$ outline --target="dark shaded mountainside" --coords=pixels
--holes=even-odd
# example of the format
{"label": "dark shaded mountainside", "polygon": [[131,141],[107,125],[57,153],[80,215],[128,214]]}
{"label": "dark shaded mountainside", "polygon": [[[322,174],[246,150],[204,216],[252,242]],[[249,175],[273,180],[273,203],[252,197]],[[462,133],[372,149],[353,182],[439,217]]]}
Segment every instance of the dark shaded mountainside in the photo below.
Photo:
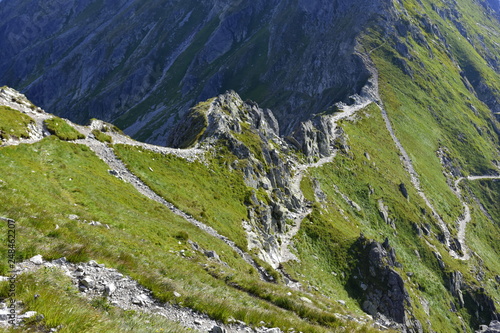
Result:
{"label": "dark shaded mountainside", "polygon": [[[0,2],[0,31],[4,37],[1,56],[0,74],[5,84],[15,87],[30,95],[34,102],[74,121],[84,122],[93,117],[113,122],[138,139],[163,144],[165,135],[181,114],[196,103],[231,89],[274,110],[284,134],[290,134],[300,122],[314,114],[334,109],[337,102],[349,102],[349,96],[358,93],[371,75],[366,57],[367,50],[360,49],[357,39],[369,26],[378,26],[383,32],[382,42],[388,40],[404,58],[408,47],[396,39],[409,35],[425,44],[425,34],[433,34],[445,44],[449,42],[426,12],[427,8],[421,11],[422,16],[408,18],[396,8],[405,4],[386,0],[322,1],[275,0],[271,1],[150,1],[146,4],[138,0],[102,1],[51,1]],[[492,32],[465,19],[468,10],[455,1],[444,1],[442,7],[435,3],[431,8],[444,21],[449,21],[479,51],[490,67],[498,73],[497,47],[484,37]],[[458,58],[464,76],[488,105],[498,113],[498,87],[489,87],[481,78],[481,73],[466,59]],[[481,11],[489,11],[490,18],[498,17],[498,1],[490,0],[474,4]],[[412,19],[420,20],[417,26],[411,24]],[[418,26],[425,29],[423,36]]]}
{"label": "dark shaded mountainside", "polygon": [[[7,222],[0,238],[7,243],[7,228],[16,223],[19,237],[16,258],[23,273],[18,284],[19,308],[44,315],[23,320],[32,330],[135,332],[164,328],[179,333],[187,327],[200,331],[259,332],[338,332],[390,330],[404,332],[498,332],[500,297],[500,138],[499,134],[500,54],[499,2],[463,0],[429,1],[182,1],[5,1],[0,2],[0,33],[2,37],[0,76],[4,82],[25,92],[35,104],[8,86],[0,89],[0,217]],[[94,119],[85,127],[51,114],[86,123],[91,116],[115,123],[131,135],[160,145],[141,143],[121,133],[113,124]],[[2,249],[1,275],[9,275],[7,249]],[[7,297],[9,284],[1,282],[0,296]],[[59,307],[45,295],[57,294]]]}
{"label": "dark shaded mountainside", "polygon": [[139,1],[135,0],[105,1],[5,1],[0,4],[0,33],[4,36],[1,56],[0,74],[5,84],[15,87],[28,94],[35,103],[77,122],[84,122],[93,117],[113,122],[135,137],[162,144],[167,131],[189,107],[230,88],[273,109],[285,133],[290,133],[300,121],[308,119],[311,114],[326,111],[340,101],[348,102],[348,96],[358,92],[371,76],[356,49],[356,38],[369,22],[381,20],[389,21],[392,14],[391,1],[299,1],[295,0],[251,1]]}

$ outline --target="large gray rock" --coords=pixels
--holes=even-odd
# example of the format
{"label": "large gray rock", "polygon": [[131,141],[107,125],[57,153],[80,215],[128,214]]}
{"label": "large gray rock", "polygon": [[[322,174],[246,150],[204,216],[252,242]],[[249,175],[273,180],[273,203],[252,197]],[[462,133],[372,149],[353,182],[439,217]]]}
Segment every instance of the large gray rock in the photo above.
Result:
{"label": "large gray rock", "polygon": [[361,256],[365,258],[359,265],[357,270],[361,275],[355,283],[359,287],[359,291],[363,296],[362,308],[366,312],[376,318],[381,316],[391,321],[394,328],[403,330],[406,332],[422,332],[422,327],[420,322],[414,317],[412,307],[411,300],[405,287],[404,280],[394,268],[398,266],[394,249],[390,247],[388,240],[381,244],[375,241],[369,241],[362,237],[358,240],[358,244],[362,252]]}
{"label": "large gray rock", "polygon": [[489,326],[483,325],[482,324],[480,330],[477,330],[476,333],[500,333],[500,321],[496,320],[493,320],[490,324]]}
{"label": "large gray rock", "polygon": [[220,326],[214,326],[210,331],[210,333],[227,333],[227,330],[224,328]]}

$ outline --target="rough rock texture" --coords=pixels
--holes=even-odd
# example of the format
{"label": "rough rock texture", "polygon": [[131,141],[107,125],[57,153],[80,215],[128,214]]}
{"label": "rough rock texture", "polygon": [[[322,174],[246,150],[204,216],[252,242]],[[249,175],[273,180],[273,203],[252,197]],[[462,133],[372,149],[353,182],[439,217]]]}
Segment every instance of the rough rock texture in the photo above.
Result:
{"label": "rough rock texture", "polygon": [[476,333],[500,333],[500,321],[496,320],[495,320],[491,322],[489,326],[483,325],[482,324],[480,330],[477,330]]}
{"label": "rough rock texture", "polygon": [[[351,96],[352,104],[348,105],[341,103],[336,104],[337,112],[332,114],[316,115],[313,120],[300,123],[300,129],[286,138],[281,137],[279,124],[271,110],[259,108],[256,103],[249,101],[244,102],[234,91],[229,91],[206,102],[200,103],[189,111],[172,130],[166,141],[168,146],[179,147],[191,147],[195,149],[203,149],[221,154],[227,154],[227,149],[235,158],[229,167],[242,173],[245,183],[254,190],[246,202],[248,209],[248,221],[243,221],[243,226],[247,232],[249,247],[259,249],[261,258],[277,268],[280,263],[296,258],[287,247],[292,246],[292,239],[299,230],[302,219],[311,211],[301,191],[300,184],[304,171],[311,167],[318,167],[325,163],[330,162],[337,151],[348,153],[349,149],[342,129],[337,127],[337,122],[342,119],[354,117],[356,112],[376,100],[376,80],[371,77],[367,85],[363,87],[361,93]],[[361,207],[342,193],[343,199],[360,212]],[[300,159],[298,152],[304,153]]]}
{"label": "rough rock texture", "polygon": [[471,315],[474,322],[481,324],[489,323],[491,321],[500,320],[500,315],[497,310],[494,302],[491,297],[485,294],[483,288],[475,286],[472,286],[464,282],[462,273],[456,271],[449,274],[449,290],[456,300],[456,306],[454,303],[452,307],[457,309],[466,308]]}
{"label": "rough rock texture", "polygon": [[248,208],[248,219],[246,227],[251,239],[249,243],[251,248],[256,247],[261,250],[260,257],[276,267],[284,260],[279,244],[279,239],[287,230],[286,220],[292,220],[303,209],[301,192],[293,190],[291,185],[293,178],[295,164],[288,156],[289,148],[286,142],[280,138],[278,122],[270,110],[260,108],[254,102],[244,102],[233,90],[195,107],[182,119],[167,140],[167,146],[184,147],[192,146],[198,148],[214,147],[218,149],[225,147],[237,158],[229,167],[241,172],[247,185],[255,190],[246,203]]}
{"label": "rough rock texture", "polygon": [[411,301],[405,286],[403,278],[394,268],[402,266],[396,260],[396,255],[394,249],[390,247],[388,240],[381,244],[375,241],[366,240],[362,235],[358,241],[361,253],[361,258],[363,258],[355,271],[359,274],[351,281],[358,289],[361,294],[362,304],[363,310],[376,318],[384,320],[386,324],[383,326],[390,326],[404,332],[423,332],[421,323],[413,316]]}
{"label": "rough rock texture", "polygon": [[[90,299],[105,297],[109,304],[124,309],[159,315],[192,329],[196,332],[232,332],[236,333],[251,332],[259,333],[272,332],[282,332],[277,328],[252,328],[241,322],[230,324],[223,324],[211,319],[206,315],[196,312],[191,309],[161,302],[154,298],[152,292],[145,288],[129,277],[120,273],[115,269],[109,268],[92,260],[87,263],[74,264],[67,261],[65,257],[48,262],[44,260],[40,254],[29,260],[18,264],[17,269],[18,274],[35,271],[40,268],[51,268],[58,269],[71,278],[73,283],[78,289],[83,297]],[[0,302],[0,327],[7,324],[8,309]],[[38,315],[33,310],[17,317],[17,323],[22,325],[22,320]],[[182,297],[178,292],[173,291],[174,297]]]}

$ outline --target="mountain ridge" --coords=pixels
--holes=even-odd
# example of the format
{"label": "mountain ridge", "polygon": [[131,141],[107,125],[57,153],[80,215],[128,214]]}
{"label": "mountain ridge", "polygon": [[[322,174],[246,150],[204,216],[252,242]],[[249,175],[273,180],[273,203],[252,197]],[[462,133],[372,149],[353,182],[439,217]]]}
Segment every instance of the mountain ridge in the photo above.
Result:
{"label": "mountain ridge", "polygon": [[[5,202],[0,205],[0,215],[16,221],[20,227],[19,262],[40,254],[48,261],[65,257],[74,264],[97,260],[136,280],[160,301],[186,306],[225,323],[238,320],[255,329],[263,325],[285,331],[319,332],[391,330],[405,332],[474,331],[498,320],[500,266],[498,261],[500,226],[499,195],[500,145],[498,107],[500,99],[498,2],[494,1],[444,0],[374,1],[358,16],[364,1],[334,1],[208,2],[196,7],[194,2],[151,2],[121,1],[119,14],[106,21],[112,11],[108,2],[63,2],[54,0],[42,4],[35,2],[0,2],[0,25],[0,30],[7,38],[0,74],[50,102],[59,115],[71,114],[84,120],[93,114],[117,121],[130,135],[162,146],[138,142],[122,134],[114,125],[93,118],[86,127],[43,112],[22,95],[4,86],[0,94],[4,107],[0,107],[0,193]],[[114,317],[105,294],[83,313],[93,313],[116,331],[123,314]],[[42,326],[73,325],[69,319],[50,314],[54,307],[44,302]],[[37,273],[22,278],[38,282],[42,292],[56,275]],[[31,310],[34,291],[21,282],[22,298]],[[125,21],[129,26],[124,38],[118,31]],[[89,330],[105,325],[92,320]],[[1,274],[9,273],[4,263],[0,262]],[[35,194],[30,184],[40,184]]]}
{"label": "mountain ridge", "polygon": [[[345,142],[340,146],[334,145],[335,149],[340,149],[338,153],[329,155],[313,163],[298,165],[294,167],[296,169],[294,178],[287,180],[286,173],[280,172],[281,176],[278,183],[271,182],[266,185],[265,181],[255,182],[253,177],[259,173],[259,170],[268,170],[263,173],[260,171],[260,177],[264,177],[263,179],[272,175],[272,168],[280,165],[279,158],[275,157],[274,159],[258,158],[260,154],[266,155],[265,144],[266,138],[273,138],[278,139],[276,135],[265,122],[263,116],[258,113],[264,111],[257,107],[255,103],[251,104],[244,103],[233,91],[226,94],[220,96],[205,103],[201,103],[193,112],[216,112],[223,117],[235,117],[236,123],[227,127],[219,121],[215,122],[211,120],[206,124],[207,128],[211,128],[210,122],[216,125],[215,130],[204,131],[202,135],[198,137],[199,142],[194,142],[196,148],[185,149],[165,148],[144,144],[136,143],[114,131],[110,131],[111,125],[95,120],[92,123],[87,129],[81,126],[69,123],[76,130],[83,134],[87,139],[80,139],[75,141],[75,143],[82,143],[87,142],[93,151],[104,161],[109,165],[109,173],[134,185],[140,192],[157,201],[165,205],[176,214],[196,225],[213,236],[222,240],[238,251],[244,260],[250,263],[255,267],[262,272],[265,279],[275,280],[277,279],[281,280],[293,290],[303,288],[302,284],[289,275],[290,269],[289,262],[292,261],[300,260],[297,256],[297,238],[307,227],[308,222],[316,213],[314,212],[319,206],[307,210],[297,217],[295,226],[288,226],[287,215],[294,212],[301,207],[308,207],[304,197],[300,199],[301,196],[306,196],[310,200],[323,202],[324,199],[318,199],[310,198],[306,193],[306,189],[304,186],[304,175],[309,173],[306,168],[320,168],[326,163],[327,165],[338,159],[337,154],[348,156],[350,156],[350,147],[346,145],[348,138],[343,134],[332,141],[339,142]],[[141,149],[151,149],[155,151],[171,154],[180,155],[189,158],[199,158],[194,156],[212,151],[212,154],[218,152],[224,154],[223,151],[229,148],[230,155],[226,155],[232,159],[237,158],[230,164],[223,163],[229,168],[234,170],[240,174],[240,167],[244,167],[241,171],[241,175],[247,185],[251,190],[251,195],[249,199],[245,199],[248,211],[249,224],[242,224],[248,237],[248,250],[251,251],[253,246],[260,250],[259,257],[272,265],[268,268],[263,268],[264,263],[251,258],[252,256],[240,251],[246,247],[242,247],[242,243],[230,241],[226,236],[222,236],[210,227],[204,226],[204,223],[198,221],[189,214],[183,212],[171,204],[165,202],[163,198],[158,197],[154,192],[165,193],[157,189],[151,190],[143,180],[143,171],[139,171],[135,165],[128,165],[132,161],[130,157],[124,158],[127,162],[126,166],[120,162],[113,162],[113,160],[118,161],[116,154],[122,159],[126,156],[125,152],[130,150],[122,143],[138,145]],[[366,294],[362,306],[364,310],[378,318],[378,324],[384,327],[388,325],[399,330],[411,332],[419,332],[424,330],[419,320],[415,318],[413,303],[406,290],[397,293],[393,290],[387,294],[383,289],[377,289],[380,282],[371,281],[370,278],[364,277],[359,290],[367,290],[373,294]],[[21,105],[21,108],[28,114],[39,114],[43,115],[43,111],[35,107],[21,95],[5,87],[2,91],[5,97],[3,104],[9,104],[10,106]],[[383,246],[377,242],[366,244],[362,235],[359,241],[360,250],[367,247],[392,249],[389,257],[389,252],[383,255],[388,257],[389,265],[400,269],[402,265],[397,263],[394,248],[387,244],[387,239]],[[356,109],[352,108],[338,113],[331,116],[336,122],[343,118],[353,121],[359,121],[359,115],[356,120],[351,116],[357,112],[366,112],[368,104],[362,104]],[[489,297],[481,301],[475,288],[471,287],[460,279],[455,290],[467,290],[467,295],[485,304],[493,304]],[[405,295],[404,300],[406,314],[402,317],[393,313],[390,306],[382,304],[394,304],[391,302],[400,302],[390,297],[401,297],[397,295]],[[111,135],[113,144],[117,153],[113,153],[113,148],[105,148],[107,144],[99,141],[92,130],[102,130],[108,128],[104,133]],[[266,134],[260,137],[263,143],[256,146],[241,135],[249,135],[244,132],[252,129],[261,131]],[[336,186],[333,187],[341,196],[352,210],[360,212],[364,209],[353,200],[347,196]],[[7,145],[12,144],[18,144],[22,142],[33,144],[49,134],[46,130],[41,129],[43,136],[36,135],[31,139],[12,140],[6,141]],[[429,243],[431,237],[427,243],[443,268],[448,265],[444,263],[443,254],[440,254],[436,246]],[[384,264],[377,266],[379,261],[385,262],[386,259],[381,259],[376,256],[368,262],[368,266],[375,265],[373,269],[385,271]],[[291,200],[287,205],[287,188],[291,189],[295,187],[295,191],[299,190],[298,201],[292,195]],[[499,176],[470,176],[466,179],[474,180],[487,179],[499,179]],[[397,277],[404,288],[406,284],[397,271],[387,271],[389,275],[393,275]],[[316,188],[314,197],[318,198],[327,196],[320,188]],[[241,124],[245,123],[252,119],[250,123],[258,121],[247,129]],[[392,213],[386,212],[385,218],[388,224],[392,223],[389,218]],[[290,254],[281,257],[286,249],[292,245]],[[458,178],[454,186],[458,189],[458,184],[465,178]],[[285,189],[284,195],[274,191],[280,188]],[[157,166],[150,167],[148,172],[155,173]],[[385,301],[379,300],[380,295],[377,293],[382,293],[383,297],[388,297]],[[251,163],[240,165],[248,158]],[[494,305],[486,305],[494,311],[496,311]],[[227,143],[228,140],[236,140],[233,144]],[[298,183],[299,185],[287,185],[289,182],[294,183]],[[217,142],[226,142],[221,147]],[[275,190],[266,193],[266,188]],[[266,119],[274,119],[269,114]],[[285,148],[286,144],[282,143],[281,149]],[[135,172],[139,172],[138,177],[133,174]],[[445,242],[445,248],[451,245]],[[274,267],[278,273],[272,273]],[[290,149],[284,154],[291,154]],[[414,190],[407,189],[409,194]],[[468,260],[470,257],[464,257],[463,260]],[[287,236],[287,230],[292,233]],[[461,301],[461,306],[464,306],[464,301]],[[47,116],[41,117],[46,121]],[[302,227],[300,222],[305,223]],[[308,160],[305,156],[302,159]],[[468,206],[463,202],[464,207]],[[277,251],[280,247],[283,250]],[[385,250],[378,250],[384,253]],[[186,119],[190,119],[189,114]],[[288,213],[286,209],[291,209]],[[392,228],[397,228],[394,224]],[[265,207],[269,205],[270,209]],[[286,268],[283,266],[286,262]],[[269,219],[267,223],[265,219]],[[461,251],[465,251],[465,247]],[[385,276],[385,273],[380,276]],[[459,295],[457,291],[454,292]],[[261,153],[258,152],[262,149]]]}

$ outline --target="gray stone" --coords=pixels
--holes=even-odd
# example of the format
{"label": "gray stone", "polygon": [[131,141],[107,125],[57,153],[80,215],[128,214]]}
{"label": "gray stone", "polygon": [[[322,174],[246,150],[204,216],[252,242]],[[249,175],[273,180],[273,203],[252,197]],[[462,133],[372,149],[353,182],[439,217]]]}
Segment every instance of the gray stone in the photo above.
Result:
{"label": "gray stone", "polygon": [[277,328],[271,328],[269,329],[268,329],[264,332],[267,333],[282,333],[281,329]]}
{"label": "gray stone", "polygon": [[111,296],[116,290],[117,289],[115,284],[112,282],[111,282],[105,285],[105,287],[104,292],[106,296]]}
{"label": "gray stone", "polygon": [[476,333],[500,333],[500,321],[496,320],[491,321],[491,322],[489,326],[483,325],[480,326],[480,330],[476,331]]}
{"label": "gray stone", "polygon": [[371,301],[365,300],[367,301],[363,302],[362,307],[363,310],[372,316],[374,316],[378,313],[377,308]]}
{"label": "gray stone", "polygon": [[68,262],[66,258],[67,257],[63,257],[52,261],[53,264],[61,266],[67,264]]}
{"label": "gray stone", "polygon": [[37,314],[37,312],[35,311],[28,311],[18,317],[22,319],[23,319],[35,317]]}
{"label": "gray stone", "polygon": [[7,309],[3,309],[1,310],[0,311],[0,321],[7,321],[10,313],[11,312]]}
{"label": "gray stone", "polygon": [[39,265],[43,264],[43,257],[41,255],[37,255],[35,256],[31,258],[30,257],[30,262],[35,263],[33,264]]}
{"label": "gray stone", "polygon": [[212,327],[212,330],[211,328],[210,333],[227,333],[227,330],[225,328],[215,325],[217,326]]}
{"label": "gray stone", "polygon": [[95,284],[95,281],[89,277],[86,277],[80,280],[81,285],[85,286],[87,288],[93,288]]}
{"label": "gray stone", "polygon": [[404,183],[400,183],[399,188],[401,192],[406,199],[409,199],[409,194],[406,187]]}
{"label": "gray stone", "polygon": [[90,260],[88,263],[88,265],[94,267],[98,267],[98,263],[95,261],[94,260]]}
{"label": "gray stone", "polygon": [[306,303],[312,304],[313,303],[309,298],[305,297],[300,297],[300,301],[301,300]]}
{"label": "gray stone", "polygon": [[214,251],[212,250],[208,250],[210,251],[205,251],[205,255],[209,258],[213,258],[217,260],[220,260],[220,258],[218,254]]}

